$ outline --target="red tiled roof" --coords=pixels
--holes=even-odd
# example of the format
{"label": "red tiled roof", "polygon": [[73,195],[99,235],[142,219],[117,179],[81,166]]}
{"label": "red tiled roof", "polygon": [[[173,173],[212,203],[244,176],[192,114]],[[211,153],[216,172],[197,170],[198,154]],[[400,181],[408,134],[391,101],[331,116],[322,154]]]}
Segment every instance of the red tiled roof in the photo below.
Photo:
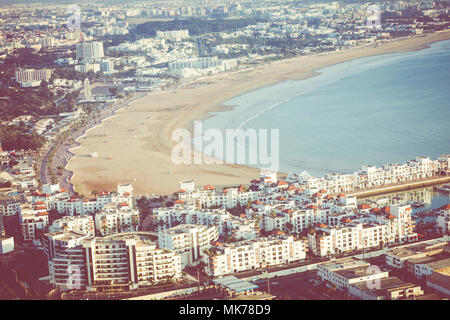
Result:
{"label": "red tiled roof", "polygon": [[442,210],[450,210],[450,204],[447,204],[443,206],[439,209]]}
{"label": "red tiled roof", "polygon": [[388,213],[390,213],[390,207],[388,206],[386,206],[382,208],[383,212]]}
{"label": "red tiled roof", "polygon": [[41,201],[37,201],[36,203],[35,201],[35,205],[40,205],[45,204],[45,203]]}
{"label": "red tiled roof", "polygon": [[118,204],[121,206],[128,206],[129,204],[125,202],[123,202]]}
{"label": "red tiled roof", "polygon": [[280,180],[277,182],[277,186],[286,185],[288,185],[288,183],[282,180]]}
{"label": "red tiled roof", "polygon": [[203,190],[214,190],[215,188],[215,187],[211,185],[207,185],[203,187]]}
{"label": "red tiled roof", "polygon": [[184,201],[180,199],[174,201],[175,204],[179,204],[184,203]]}
{"label": "red tiled roof", "polygon": [[347,197],[346,196],[345,194],[339,194],[338,197],[343,198]]}
{"label": "red tiled roof", "polygon": [[41,216],[47,216],[48,214],[48,212],[40,212],[36,215]]}
{"label": "red tiled roof", "polygon": [[183,189],[180,189],[179,188],[178,193],[184,193],[187,192]]}
{"label": "red tiled roof", "polygon": [[360,207],[360,209],[365,210],[366,209],[370,209],[371,207],[370,206],[366,204],[362,204]]}

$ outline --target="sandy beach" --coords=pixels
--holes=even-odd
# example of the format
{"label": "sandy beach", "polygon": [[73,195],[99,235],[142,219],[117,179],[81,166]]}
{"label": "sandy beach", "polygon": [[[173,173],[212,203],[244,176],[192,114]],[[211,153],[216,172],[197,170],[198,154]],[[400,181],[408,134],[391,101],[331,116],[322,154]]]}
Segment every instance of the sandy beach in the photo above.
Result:
{"label": "sandy beach", "polygon": [[[135,194],[141,195],[162,194],[170,194],[178,190],[178,183],[183,180],[194,179],[197,186],[212,184],[217,186],[224,185],[243,184],[259,175],[260,170],[238,165],[174,165],[170,157],[172,147],[176,144],[170,138],[173,131],[178,128],[192,129],[193,121],[204,119],[209,116],[208,112],[226,110],[221,103],[246,92],[286,80],[301,80],[315,75],[317,69],[358,58],[382,54],[419,50],[427,47],[428,43],[450,39],[450,30],[421,37],[398,39],[385,43],[324,54],[300,57],[269,63],[242,71],[199,79],[194,85],[187,85],[174,91],[152,93],[132,103],[127,107],[77,139],[81,146],[71,150],[76,156],[69,161],[67,169],[73,171],[72,182],[76,191],[89,196],[92,190],[115,190],[117,183],[133,182]],[[95,151],[99,155],[96,159],[87,156]]]}

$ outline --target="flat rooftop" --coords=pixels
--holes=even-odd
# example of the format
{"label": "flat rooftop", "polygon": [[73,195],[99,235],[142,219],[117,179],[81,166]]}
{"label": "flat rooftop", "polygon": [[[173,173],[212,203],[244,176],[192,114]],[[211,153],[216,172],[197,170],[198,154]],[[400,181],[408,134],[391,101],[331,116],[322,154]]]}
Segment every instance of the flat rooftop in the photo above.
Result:
{"label": "flat rooftop", "polygon": [[226,276],[226,277],[215,279],[212,281],[216,284],[226,288],[232,291],[238,292],[242,292],[258,288],[258,286],[247,281],[238,278],[234,276]]}
{"label": "flat rooftop", "polygon": [[448,290],[450,290],[450,274],[447,273],[435,272],[433,274],[427,277],[427,282],[431,282],[435,284]]}
{"label": "flat rooftop", "polygon": [[320,267],[328,269],[330,271],[335,271],[342,270],[359,267],[366,267],[370,265],[368,262],[354,258],[355,257],[350,257],[348,258],[341,259],[334,261],[332,261],[322,264],[319,265]]}
{"label": "flat rooftop", "polygon": [[399,289],[404,289],[417,286],[416,284],[405,282],[400,279],[396,277],[386,277],[388,278],[383,278],[378,282],[379,286],[378,288],[374,288],[372,289],[367,287],[367,282],[364,281],[359,283],[355,284],[354,285],[362,290],[376,293],[377,295],[384,294],[384,292]]}

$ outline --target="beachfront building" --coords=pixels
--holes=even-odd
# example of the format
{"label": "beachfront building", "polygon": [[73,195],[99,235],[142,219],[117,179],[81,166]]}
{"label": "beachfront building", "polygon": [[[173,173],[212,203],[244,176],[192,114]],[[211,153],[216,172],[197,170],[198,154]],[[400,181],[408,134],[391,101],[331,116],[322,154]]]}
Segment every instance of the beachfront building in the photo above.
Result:
{"label": "beachfront building", "polygon": [[218,73],[227,71],[233,69],[237,67],[237,61],[233,59],[224,60],[220,60],[216,57],[195,57],[197,58],[192,58],[181,61],[177,61],[169,62],[168,66],[170,74],[185,77],[190,77],[205,74]]}
{"label": "beachfront building", "polygon": [[218,228],[215,226],[209,226],[189,224],[182,224],[171,228],[159,231],[158,238],[159,247],[165,249],[172,250],[180,255],[182,268],[186,266],[196,266],[200,261],[202,252],[210,248],[212,242],[218,240]]}
{"label": "beachfront building", "polygon": [[206,265],[205,272],[209,275],[215,277],[247,270],[258,270],[268,267],[305,259],[307,250],[307,241],[291,236],[280,235],[230,243],[217,243],[204,253],[204,261]]}
{"label": "beachfront building", "polygon": [[81,289],[91,290],[116,289],[130,290],[152,285],[165,280],[175,280],[181,277],[181,261],[179,255],[167,250],[158,248],[150,239],[150,235],[142,232],[126,233],[104,237],[91,237],[70,231],[71,232],[60,232],[47,234],[44,248],[49,260],[50,282],[56,287],[62,290]]}
{"label": "beachfront building", "polygon": [[27,202],[34,204],[44,205],[49,210],[57,208],[57,201],[64,200],[69,198],[69,194],[68,189],[61,188],[57,182],[56,184],[46,184],[42,185],[41,192],[36,191],[27,196]]}
{"label": "beachfront building", "polygon": [[128,206],[130,205],[126,202],[122,203],[116,203],[112,202],[107,204],[103,207],[101,211],[95,214],[95,226],[98,233],[102,236],[123,232],[136,231],[138,230],[140,222],[139,221],[139,214],[138,210],[132,209]]}
{"label": "beachfront building", "polygon": [[338,173],[327,174],[322,177],[315,177],[310,175],[306,172],[299,174],[290,172],[286,180],[292,182],[297,182],[303,185],[309,189],[324,189],[331,193],[343,193],[351,191],[358,188],[370,188],[418,179],[428,178],[438,174],[444,171],[448,168],[449,158],[447,155],[442,155],[437,160],[433,160],[428,157],[418,157],[403,164],[386,164],[380,167],[368,165],[364,165],[356,172],[348,174]]}
{"label": "beachfront building", "polygon": [[87,199],[77,196],[73,196],[67,199],[59,200],[56,201],[56,208],[59,213],[72,216],[77,215],[93,214],[100,211],[108,203],[112,203],[127,204],[131,210],[133,207],[133,201],[132,194],[133,188],[131,184],[127,184],[121,185],[120,183],[117,187],[117,192],[113,193],[105,191],[98,193],[94,199]]}

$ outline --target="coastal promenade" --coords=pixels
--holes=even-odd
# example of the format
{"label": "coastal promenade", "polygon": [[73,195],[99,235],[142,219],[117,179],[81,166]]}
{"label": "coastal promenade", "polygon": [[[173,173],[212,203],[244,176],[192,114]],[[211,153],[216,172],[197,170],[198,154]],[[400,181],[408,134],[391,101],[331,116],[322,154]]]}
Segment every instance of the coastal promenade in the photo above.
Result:
{"label": "coastal promenade", "polygon": [[412,180],[398,183],[392,184],[385,186],[363,189],[355,190],[350,192],[346,194],[347,196],[360,197],[364,197],[377,195],[389,193],[394,192],[403,191],[420,188],[431,186],[444,183],[450,182],[450,176],[435,176],[429,178]]}
{"label": "coastal promenade", "polygon": [[[52,168],[56,168],[60,167],[64,168],[61,175],[57,175],[59,184],[61,188],[65,188],[69,190],[71,194],[75,193],[73,186],[70,182],[73,176],[73,172],[66,169],[68,162],[74,155],[70,150],[71,149],[80,146],[80,143],[75,140],[80,138],[89,130],[101,124],[103,120],[115,115],[116,112],[128,106],[132,102],[143,97],[146,93],[136,93],[130,98],[118,103],[112,104],[102,109],[97,116],[89,118],[86,125],[76,130],[71,132],[70,136],[64,141],[56,141],[55,144],[57,144],[55,154],[52,160]],[[42,184],[49,183],[50,181],[47,170],[47,164],[49,159],[49,155],[52,148],[49,147],[43,157],[39,165]],[[73,139],[74,143],[68,142]]]}

